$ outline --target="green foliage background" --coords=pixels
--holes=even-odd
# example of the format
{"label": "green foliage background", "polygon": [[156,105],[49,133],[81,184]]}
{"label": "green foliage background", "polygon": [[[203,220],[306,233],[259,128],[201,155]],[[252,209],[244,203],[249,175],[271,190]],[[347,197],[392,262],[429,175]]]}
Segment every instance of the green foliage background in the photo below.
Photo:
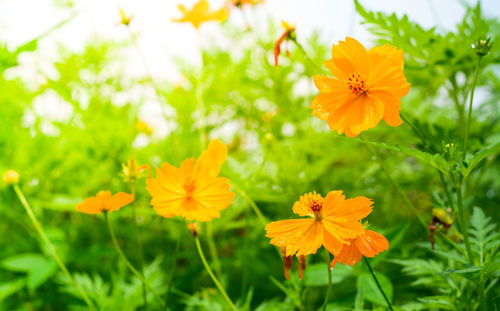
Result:
{"label": "green foliage background", "polygon": [[[229,147],[229,157],[221,172],[244,192],[238,192],[231,207],[224,211],[221,218],[202,226],[201,240],[212,265],[216,248],[223,285],[241,310],[317,310],[323,302],[328,277],[322,255],[309,256],[305,279],[299,282],[295,271],[290,282],[283,279],[281,258],[265,236],[264,229],[244,195],[252,199],[269,221],[293,217],[291,207],[301,194],[314,190],[323,194],[341,188],[349,198],[361,195],[374,199],[375,207],[368,220],[372,228],[384,234],[390,242],[390,249],[370,261],[396,310],[498,310],[500,301],[498,281],[500,270],[498,222],[500,129],[500,50],[496,44],[482,60],[476,90],[481,90],[472,115],[469,154],[462,162],[463,139],[472,79],[478,57],[470,44],[488,36],[500,43],[500,22],[484,16],[480,6],[468,7],[463,20],[451,33],[424,28],[404,17],[367,11],[357,2],[357,10],[379,44],[388,43],[405,51],[405,73],[412,86],[409,95],[402,100],[402,113],[422,133],[424,144],[407,123],[395,128],[382,124],[352,140],[328,131],[326,124],[312,116],[309,106],[317,92],[312,86],[312,75],[328,72],[317,72],[322,61],[328,59],[332,42],[320,42],[317,36],[298,38],[309,58],[292,45],[290,58],[282,54],[278,68],[271,64],[273,45],[281,30],[272,26],[266,35],[222,25],[225,36],[241,49],[238,56],[216,46],[202,47],[202,67],[179,65],[187,81],[181,87],[165,81],[151,81],[148,76],[134,80],[119,72],[123,65],[119,52],[131,42],[91,41],[81,54],[61,48],[54,64],[58,77],[34,88],[19,78],[6,78],[22,53],[37,53],[38,38],[12,51],[0,43],[0,172],[13,168],[21,174],[20,186],[55,247],[77,280],[100,310],[133,310],[142,308],[142,286],[115,254],[103,217],[76,213],[75,204],[100,190],[129,191],[119,175],[121,164],[133,156],[141,163],[157,167],[164,161],[177,165],[185,158],[198,155],[210,138],[220,137]],[[85,305],[66,279],[29,221],[12,188],[4,184],[0,190],[0,310],[86,310]],[[180,219],[162,219],[151,210],[143,178],[137,184],[137,201],[147,278],[154,288],[165,296],[169,284],[168,307],[172,310],[226,310],[227,306],[203,268],[191,236]],[[362,262],[351,268],[337,265],[333,271],[334,284],[327,310],[385,310],[386,304]],[[148,99],[144,97],[116,106],[115,95],[137,88],[153,92],[156,85],[161,103],[171,111],[164,118],[177,125],[166,138],[152,139],[145,147],[133,148],[139,109]],[[457,205],[453,181],[462,181],[465,212],[475,261],[470,265],[455,220],[448,235],[455,244],[437,234],[436,248],[432,251],[427,227],[435,209],[450,211]],[[59,96],[73,107],[71,118],[65,123],[37,118],[31,127],[22,122],[25,115],[33,111],[35,98],[48,92]],[[138,263],[131,206],[110,215],[121,246],[134,264]],[[159,303],[148,293],[148,309],[161,310]],[[424,224],[409,210],[405,197],[415,206]]]}

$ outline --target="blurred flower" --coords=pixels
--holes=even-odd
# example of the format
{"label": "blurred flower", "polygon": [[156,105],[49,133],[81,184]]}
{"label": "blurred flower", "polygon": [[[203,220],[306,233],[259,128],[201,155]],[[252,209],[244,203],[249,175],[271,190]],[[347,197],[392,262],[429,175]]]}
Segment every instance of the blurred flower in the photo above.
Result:
{"label": "blurred flower", "polygon": [[265,0],[229,0],[228,2],[234,6],[237,7],[241,7],[247,5],[255,5],[260,4],[265,2]]}
{"label": "blurred flower", "polygon": [[228,179],[216,176],[219,174],[220,168],[225,161],[227,156],[227,147],[217,139],[210,143],[207,150],[203,151],[198,160],[191,158],[184,160],[178,168],[166,163],[162,164],[161,168],[156,169],[156,178],[147,179],[147,189],[152,197],[151,204],[160,216],[169,218],[177,215],[183,217],[187,220],[209,221],[215,217],[220,217],[220,211],[228,207],[232,202],[234,195],[229,189]]}
{"label": "blurred flower", "polygon": [[127,15],[125,11],[120,7],[119,6],[119,10],[121,21],[120,19],[120,24],[122,24],[126,26],[129,26],[132,19],[133,19],[134,15]]}
{"label": "blurred flower", "polygon": [[84,200],[83,202],[76,205],[76,210],[83,213],[90,214],[100,214],[102,211],[109,212],[117,211],[121,208],[132,202],[134,198],[131,194],[120,192],[112,196],[110,191],[99,191],[95,197],[91,197]]}
{"label": "blurred flower", "polygon": [[153,129],[145,122],[141,120],[138,120],[135,127],[138,132],[143,133],[147,135],[151,135],[153,133]]}
{"label": "blurred flower", "polygon": [[435,238],[434,240],[435,231],[441,228],[444,229],[444,230],[446,234],[453,223],[452,219],[448,213],[444,210],[439,208],[434,208],[432,211],[433,217],[429,225],[429,239],[431,243],[432,249],[434,249]]}
{"label": "blurred flower", "polygon": [[187,226],[188,229],[192,235],[194,237],[198,236],[199,232],[198,225],[195,223],[188,223]]}
{"label": "blurred flower", "polygon": [[311,106],[314,115],[323,120],[327,120],[331,130],[336,130],[338,134],[344,133],[349,137],[353,137],[368,129],[375,127],[383,118],[389,126],[399,126],[402,122],[399,115],[400,107],[400,98],[405,96],[409,92],[410,86],[404,75],[403,69],[404,65],[403,52],[395,47],[387,45],[375,47],[367,51],[359,42],[354,39],[347,37],[345,42],[341,41],[332,47],[332,58],[323,63],[329,69],[334,78],[330,78],[322,75],[314,75],[314,83],[321,93],[314,99]]}
{"label": "blurred flower", "polygon": [[147,169],[149,169],[149,165],[145,164],[146,165],[139,165],[135,158],[131,157],[127,162],[128,163],[122,163],[122,174],[124,178],[125,182],[129,182],[133,183],[134,182],[139,178],[141,173],[145,171]]}
{"label": "blurred flower", "polygon": [[178,22],[190,22],[197,30],[201,24],[205,22],[214,20],[217,21],[222,21],[226,19],[229,12],[228,8],[223,7],[218,10],[214,11],[210,11],[209,4],[207,0],[200,0],[189,10],[183,5],[179,3],[178,8],[183,15],[181,18],[171,20]]}
{"label": "blurred flower", "polygon": [[19,181],[19,175],[16,171],[12,170],[7,170],[3,175],[3,180],[6,184],[10,185],[11,184],[17,184]]}
{"label": "blurred flower", "polygon": [[388,250],[389,246],[389,243],[383,235],[371,230],[366,230],[355,239],[349,240],[349,244],[344,244],[339,254],[335,256],[330,265],[332,269],[337,263],[348,264],[350,267],[359,262],[362,256],[372,258],[384,251]]}
{"label": "blurred flower", "polygon": [[[285,30],[275,43],[274,48],[274,54],[275,66],[278,66],[278,60],[281,50],[281,46],[283,42],[288,43],[288,40],[295,40],[296,38],[296,31],[295,33],[296,25],[292,24],[285,21],[282,21],[282,25]],[[286,52],[289,57],[289,52],[288,48],[286,48]]]}
{"label": "blurred flower", "polygon": [[299,201],[295,202],[293,208],[293,212],[300,216],[308,216],[312,218],[293,219],[278,221],[269,223],[265,228],[267,232],[266,236],[272,239],[270,243],[279,247],[286,247],[286,256],[297,254],[296,256],[314,254],[323,245],[331,254],[338,255],[344,244],[349,244],[348,239],[354,239],[363,233],[364,229],[360,220],[370,214],[372,210],[372,201],[364,196],[346,200],[341,191],[330,191],[325,198],[315,192],[309,193],[301,196]]}

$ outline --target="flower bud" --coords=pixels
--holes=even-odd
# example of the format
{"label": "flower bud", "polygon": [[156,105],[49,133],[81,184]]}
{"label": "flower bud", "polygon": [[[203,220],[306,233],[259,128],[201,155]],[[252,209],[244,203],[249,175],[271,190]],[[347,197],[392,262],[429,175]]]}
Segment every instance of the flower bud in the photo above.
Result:
{"label": "flower bud", "polygon": [[490,37],[486,39],[480,39],[475,42],[472,46],[475,50],[476,54],[481,57],[487,55],[492,47],[494,43],[494,42],[491,41],[491,37]]}
{"label": "flower bud", "polygon": [[193,237],[197,237],[199,233],[198,234],[199,229],[198,231],[198,225],[195,223],[189,223],[188,222],[187,227]]}
{"label": "flower bud", "polygon": [[282,256],[283,258],[284,274],[285,277],[288,281],[290,278],[289,272],[292,267],[292,256],[286,256],[286,247],[282,247],[281,250]]}
{"label": "flower bud", "polygon": [[302,255],[300,255],[298,256],[299,266],[298,275],[300,280],[304,279],[303,278],[303,274],[306,268],[306,256]]}
{"label": "flower bud", "polygon": [[19,175],[16,171],[12,170],[7,170],[3,175],[3,180],[6,184],[10,185],[13,184],[17,184],[19,181]]}
{"label": "flower bud", "polygon": [[133,17],[133,15],[127,15],[125,11],[121,8],[119,8],[120,18],[121,18],[120,23],[126,26],[129,26],[131,21]]}
{"label": "flower bud", "polygon": [[132,157],[126,162],[128,163],[122,163],[122,177],[123,175],[125,181],[128,182],[135,182],[140,176],[140,175],[144,170],[149,169],[149,165],[145,164],[145,165],[140,166],[136,160]]}

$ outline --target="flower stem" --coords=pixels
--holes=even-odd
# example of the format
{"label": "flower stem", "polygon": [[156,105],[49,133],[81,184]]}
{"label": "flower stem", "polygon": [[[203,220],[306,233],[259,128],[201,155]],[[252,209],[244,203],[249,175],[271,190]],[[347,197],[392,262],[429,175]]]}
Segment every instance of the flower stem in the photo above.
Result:
{"label": "flower stem", "polygon": [[233,303],[227,294],[219,281],[211,269],[205,257],[201,246],[200,241],[198,236],[196,236],[195,239],[196,246],[200,257],[204,266],[207,271],[207,272],[219,290],[230,306],[232,310],[237,311],[237,310]]}
{"label": "flower stem", "polygon": [[[144,261],[143,256],[141,239],[140,234],[138,222],[136,210],[136,205],[134,200],[132,203],[132,208],[134,224],[136,235],[137,244],[137,248],[139,263],[139,269],[143,277],[145,277],[144,270]],[[144,310],[147,310],[147,302],[146,287],[144,283],[142,283],[142,291],[144,306]],[[133,196],[135,200],[135,197],[136,192],[135,189],[135,181],[132,180],[130,183],[132,197]]]}
{"label": "flower stem", "polygon": [[469,106],[468,117],[466,123],[466,130],[464,138],[464,144],[463,157],[464,159],[467,153],[467,146],[470,128],[470,125],[472,113],[472,108],[474,92],[479,72],[479,68],[482,56],[479,56],[478,61],[476,65],[473,79],[472,83],[470,99]]}
{"label": "flower stem", "polygon": [[322,69],[310,58],[305,50],[301,44],[295,39],[291,39],[291,40],[299,49],[302,53],[305,59],[306,58],[314,68],[316,71],[321,72],[322,72]]}
{"label": "flower stem", "polygon": [[[420,214],[419,214],[417,209],[397,182],[394,180],[385,166],[385,161],[380,161],[381,165],[381,167],[386,176],[400,195],[407,206],[416,217],[424,228],[425,230],[429,229],[425,221]],[[371,146],[367,145],[368,150],[369,150],[372,155],[378,158],[378,156],[375,150],[373,150]]]}
{"label": "flower stem", "polygon": [[49,240],[44,232],[42,227],[32,210],[29,204],[17,184],[13,184],[13,188],[21,203],[25,209],[30,219],[38,233],[46,245],[62,271],[67,278],[83,299],[88,306],[88,307],[95,311],[96,309],[94,305],[84,291],[79,287],[61,259],[56,251],[55,247],[53,245]]}
{"label": "flower stem", "polygon": [[165,306],[165,304],[160,297],[147,281],[134,267],[127,258],[123,252],[117,241],[113,230],[107,214],[108,214],[106,210],[104,213],[105,218],[112,241],[117,252],[120,256],[127,266],[135,276],[143,282],[146,286],[153,294],[158,301],[163,305],[161,306]]}
{"label": "flower stem", "polygon": [[326,261],[328,277],[328,281],[327,290],[325,296],[324,302],[323,303],[322,310],[325,311],[328,303],[329,297],[330,292],[332,284],[332,274],[330,266],[330,257],[329,253],[325,248],[326,257]]}
{"label": "flower stem", "polygon": [[371,267],[368,260],[363,256],[363,259],[367,266],[377,286],[384,298],[390,310],[393,311],[392,305],[391,304],[388,298],[382,288]]}
{"label": "flower stem", "polygon": [[176,265],[177,257],[180,244],[180,237],[178,237],[176,243],[174,251],[174,253],[172,256],[172,262],[171,267],[169,273],[167,277],[167,287],[165,295],[165,304],[167,305],[168,298],[171,287],[171,282],[174,272]]}
{"label": "flower stem", "polygon": [[232,188],[245,200],[255,213],[257,217],[263,226],[265,226],[269,222],[266,218],[262,213],[256,204],[245,191],[233,183],[231,183]]}
{"label": "flower stem", "polygon": [[466,224],[462,197],[462,188],[463,187],[460,186],[456,187],[457,202],[458,208],[458,213],[459,227],[464,238],[467,254],[468,260],[471,265],[473,265],[473,260],[471,248],[469,240],[468,233],[467,222]]}
{"label": "flower stem", "polygon": [[215,273],[220,280],[221,276],[221,267],[216,247],[213,234],[213,226],[212,222],[207,222],[206,224],[207,240],[209,248],[210,255],[212,259],[215,272]]}

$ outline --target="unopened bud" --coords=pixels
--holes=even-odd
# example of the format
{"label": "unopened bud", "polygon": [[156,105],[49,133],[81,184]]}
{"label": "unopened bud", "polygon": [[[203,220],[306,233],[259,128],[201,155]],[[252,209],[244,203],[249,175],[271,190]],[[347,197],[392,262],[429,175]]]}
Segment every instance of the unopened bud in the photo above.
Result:
{"label": "unopened bud", "polygon": [[6,184],[10,185],[13,184],[17,184],[19,181],[19,175],[16,171],[12,170],[7,170],[3,175],[3,180]]}
{"label": "unopened bud", "polygon": [[492,47],[494,43],[494,42],[491,41],[491,36],[490,38],[484,39],[480,39],[478,40],[472,45],[475,50],[476,54],[479,56],[484,56],[488,54]]}
{"label": "unopened bud", "polygon": [[286,253],[286,247],[282,247],[281,250],[282,255],[283,259],[284,275],[287,280],[291,279],[290,278],[289,272],[292,267],[292,256],[287,256]]}
{"label": "unopened bud", "polygon": [[195,223],[189,223],[188,222],[187,227],[193,237],[197,237],[199,233],[198,234],[199,229],[198,231],[198,225]]}
{"label": "unopened bud", "polygon": [[300,255],[298,256],[299,266],[298,275],[300,280],[304,279],[303,278],[303,274],[306,268],[306,256],[302,255]]}

